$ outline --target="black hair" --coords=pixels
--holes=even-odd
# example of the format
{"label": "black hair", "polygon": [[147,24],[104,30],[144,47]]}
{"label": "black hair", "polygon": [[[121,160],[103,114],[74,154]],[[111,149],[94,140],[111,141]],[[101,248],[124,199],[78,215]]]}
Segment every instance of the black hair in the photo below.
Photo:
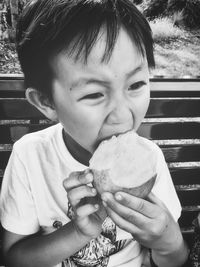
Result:
{"label": "black hair", "polygon": [[17,50],[19,59],[25,78],[25,87],[34,87],[51,98],[51,88],[53,76],[53,71],[50,65],[50,60],[52,56],[64,51],[78,59],[83,56],[85,63],[96,41],[102,27],[105,27],[106,33],[106,46],[102,61],[108,61],[111,55],[118,36],[120,27],[124,27],[137,46],[142,55],[146,56],[149,68],[154,67],[155,64],[153,52],[153,44],[152,33],[149,24],[145,18],[130,0],[33,0],[28,3],[23,12],[18,22],[16,34]]}

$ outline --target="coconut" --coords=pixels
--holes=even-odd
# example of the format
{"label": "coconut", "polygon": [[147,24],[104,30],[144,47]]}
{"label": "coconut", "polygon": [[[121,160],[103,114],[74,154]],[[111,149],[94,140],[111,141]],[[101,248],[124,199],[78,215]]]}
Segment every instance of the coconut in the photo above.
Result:
{"label": "coconut", "polygon": [[115,136],[108,140],[101,142],[89,162],[89,166],[94,177],[93,185],[99,194],[107,191],[113,193],[120,191],[123,191],[138,197],[145,198],[150,192],[156,180],[156,157],[151,146],[147,145],[148,140],[139,136],[138,134],[133,131],[129,131],[129,132]]}

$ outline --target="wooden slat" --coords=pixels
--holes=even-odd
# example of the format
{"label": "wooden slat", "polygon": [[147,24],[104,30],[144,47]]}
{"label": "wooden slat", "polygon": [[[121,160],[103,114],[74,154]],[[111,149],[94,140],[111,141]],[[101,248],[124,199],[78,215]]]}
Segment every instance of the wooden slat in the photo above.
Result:
{"label": "wooden slat", "polygon": [[200,211],[200,207],[198,206],[194,206],[188,207],[190,206],[186,207],[188,206],[184,207],[183,208],[182,213],[180,218],[179,219],[179,223],[181,227],[186,228],[190,228],[192,225],[193,220],[195,219]]}
{"label": "wooden slat", "polygon": [[[193,205],[200,206],[200,190],[189,190],[187,191],[177,191],[178,196],[182,206],[191,206]],[[198,187],[196,188],[198,189]]]}
{"label": "wooden slat", "polygon": [[[199,86],[200,80],[199,78],[187,78],[189,79],[183,78],[155,78],[151,77],[150,80],[151,85],[151,89],[154,91],[167,91],[171,90],[176,91],[181,91],[188,90],[189,87],[192,90],[200,90]],[[23,82],[23,74],[0,74],[0,81],[5,81],[9,82],[15,81],[19,81]]]}
{"label": "wooden slat", "polygon": [[13,143],[26,134],[29,133],[44,129],[53,124],[20,124],[22,125],[14,124],[12,126],[8,125],[0,125],[0,144],[6,144]]}
{"label": "wooden slat", "polygon": [[7,98],[5,99],[0,99],[0,119],[5,119],[3,120],[10,119],[23,119],[40,118],[44,118],[44,115],[37,110],[34,106],[30,105],[26,99],[22,98],[17,99],[15,98],[10,98],[12,99]]}
{"label": "wooden slat", "polygon": [[200,145],[185,145],[183,146],[173,146],[161,147],[162,150],[164,154],[165,158],[167,162],[179,162],[196,161],[200,161]]}
{"label": "wooden slat", "polygon": [[175,185],[179,185],[196,184],[200,184],[200,167],[186,167],[188,168],[184,168],[170,169],[171,177],[172,175],[173,182]]}
{"label": "wooden slat", "polygon": [[10,157],[10,153],[12,152],[9,151],[1,151],[0,154],[0,169],[5,169],[9,158]]}
{"label": "wooden slat", "polygon": [[152,78],[150,84],[152,92],[153,91],[159,91],[157,92],[164,91],[168,91],[166,92],[173,91],[190,91],[188,90],[195,91],[200,91],[200,79],[181,79],[177,78],[173,79],[160,79]]}
{"label": "wooden slat", "polygon": [[200,98],[176,98],[178,99],[172,98],[164,98],[162,99],[151,99],[150,105],[147,113],[146,117],[150,118],[153,117],[163,118],[168,117],[199,117],[200,115]]}
{"label": "wooden slat", "polygon": [[2,237],[2,231],[3,233],[2,229],[3,231],[2,226],[0,223],[0,267],[4,265],[4,262],[2,250],[1,247],[2,249],[2,239],[1,241]]}
{"label": "wooden slat", "polygon": [[[200,143],[194,140],[200,139],[200,79],[151,79],[150,83],[151,89],[151,100],[147,116],[138,132],[142,135],[150,139],[161,141],[160,145],[169,164],[172,177],[174,183],[183,208],[182,214],[179,222],[185,238],[188,240],[192,240],[193,233],[192,222],[200,210],[200,167],[196,165],[187,165],[187,167],[176,167],[172,164],[185,164],[190,162],[197,163],[200,161]],[[26,133],[35,131],[47,127],[48,123],[39,123],[37,119],[44,119],[44,116],[27,102],[24,98],[24,87],[22,75],[0,75],[0,99],[0,115],[0,185],[7,162],[10,155],[13,143]],[[170,142],[164,144],[163,139]],[[179,138],[180,142],[173,142]],[[157,118],[153,121],[152,122],[152,118]],[[183,138],[185,142],[181,142]]]}
{"label": "wooden slat", "polygon": [[200,122],[186,122],[182,121],[178,122],[161,122],[157,121],[159,122],[152,122],[143,123],[140,127],[138,131],[139,134],[149,139],[161,140],[164,139],[198,139],[200,135],[199,136],[200,130]]}
{"label": "wooden slat", "polygon": [[[200,79],[181,79],[177,78],[175,79],[151,78],[150,81],[151,95],[156,97],[163,96],[200,96]],[[4,94],[6,91],[9,95],[9,92],[23,92],[24,90],[23,79],[23,75],[13,74],[5,74],[1,75],[0,73],[0,95]]]}
{"label": "wooden slat", "polygon": [[[180,98],[178,99],[151,99],[150,105],[146,117],[149,118],[156,117],[160,118],[171,117],[200,117],[200,98],[188,98],[184,99]],[[44,116],[36,109],[28,103],[26,99],[22,98],[17,99],[15,98],[0,98],[0,119],[20,119],[33,118],[37,117],[44,118]]]}
{"label": "wooden slat", "polygon": [[24,91],[24,82],[23,75],[0,75],[0,91]]}
{"label": "wooden slat", "polygon": [[[157,139],[161,140],[166,139],[191,139],[199,138],[200,126],[200,122],[188,122],[186,123],[149,123],[141,126],[138,132],[142,135],[150,139]],[[12,143],[17,140],[22,136],[27,133],[41,129],[43,129],[53,124],[50,123],[48,124],[36,124],[26,123],[22,124],[20,120],[19,124],[16,120],[14,124],[5,123],[5,125],[0,123],[0,143]],[[181,153],[181,157],[183,155],[185,148],[181,149],[182,145],[180,143],[180,147],[179,145],[172,147],[171,151],[171,157],[177,157],[178,153]],[[189,155],[196,160],[200,152],[194,150],[194,155],[190,154],[193,153],[192,145],[190,149],[188,146],[188,152],[192,151]],[[169,157],[170,155],[170,147],[165,149],[166,154],[168,150]],[[183,161],[184,159],[180,160]]]}
{"label": "wooden slat", "polygon": [[199,191],[200,194],[200,182],[199,184],[195,184],[179,185],[175,185],[176,191],[181,192],[186,192],[190,191],[188,192],[195,191]]}

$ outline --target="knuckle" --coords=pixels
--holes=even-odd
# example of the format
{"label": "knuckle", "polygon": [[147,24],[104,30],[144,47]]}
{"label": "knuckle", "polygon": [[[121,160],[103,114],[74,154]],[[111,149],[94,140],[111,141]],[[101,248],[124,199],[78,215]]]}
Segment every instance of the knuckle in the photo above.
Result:
{"label": "knuckle", "polygon": [[83,183],[85,176],[83,172],[79,172],[78,174],[77,172],[77,177],[79,182],[82,183]]}
{"label": "knuckle", "polygon": [[79,183],[84,184],[91,182],[92,179],[91,178],[92,174],[85,171],[81,171],[83,172],[79,172],[78,177],[78,179]]}
{"label": "knuckle", "polygon": [[73,194],[72,191],[68,191],[67,196],[69,201],[73,200],[72,199]]}
{"label": "knuckle", "polygon": [[125,216],[127,220],[127,221],[131,222],[134,221],[133,215],[130,213]]}
{"label": "knuckle", "polygon": [[152,225],[150,228],[150,234],[151,238],[155,239],[158,235],[159,237],[159,231],[160,233],[159,226],[157,225]]}
{"label": "knuckle", "polygon": [[113,201],[113,199],[110,201],[110,205],[113,210],[118,210],[118,204],[117,206],[116,202]]}
{"label": "knuckle", "polygon": [[144,232],[140,233],[140,234],[135,237],[137,237],[143,241],[145,243],[149,241],[149,234],[147,232]]}
{"label": "knuckle", "polygon": [[69,179],[65,179],[63,182],[63,185],[66,190],[68,190],[69,189],[68,180]]}
{"label": "knuckle", "polygon": [[160,214],[159,218],[161,223],[164,224],[166,223],[167,219],[167,215],[163,210]]}
{"label": "knuckle", "polygon": [[68,180],[73,179],[78,175],[78,173],[73,171],[73,172],[70,173],[68,179]]}
{"label": "knuckle", "polygon": [[70,182],[69,177],[67,178],[63,181],[63,185],[64,187],[67,191],[70,190]]}
{"label": "knuckle", "polygon": [[127,197],[126,197],[122,198],[122,200],[120,202],[121,204],[128,207],[133,206],[130,204],[132,204],[131,200]]}
{"label": "knuckle", "polygon": [[150,234],[152,238],[157,238],[163,234],[163,232],[165,229],[167,225],[167,216],[163,211],[159,216],[159,221],[158,219],[157,223],[152,224],[150,228],[149,226],[150,232]]}
{"label": "knuckle", "polygon": [[137,210],[142,211],[144,210],[144,201],[141,199],[140,198],[137,204]]}

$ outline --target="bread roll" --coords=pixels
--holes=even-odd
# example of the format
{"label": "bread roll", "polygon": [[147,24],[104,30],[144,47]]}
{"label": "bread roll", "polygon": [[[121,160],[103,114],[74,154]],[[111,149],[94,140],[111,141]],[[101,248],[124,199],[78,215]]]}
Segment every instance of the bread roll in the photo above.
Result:
{"label": "bread roll", "polygon": [[145,198],[151,190],[156,180],[156,161],[155,154],[152,150],[151,146],[147,145],[147,140],[137,135],[133,130],[124,134],[118,136],[114,136],[110,139],[102,142],[94,153],[90,161],[89,167],[94,175],[94,180],[93,184],[99,194],[100,194],[106,191],[113,193],[120,191],[126,192],[138,197]]}

